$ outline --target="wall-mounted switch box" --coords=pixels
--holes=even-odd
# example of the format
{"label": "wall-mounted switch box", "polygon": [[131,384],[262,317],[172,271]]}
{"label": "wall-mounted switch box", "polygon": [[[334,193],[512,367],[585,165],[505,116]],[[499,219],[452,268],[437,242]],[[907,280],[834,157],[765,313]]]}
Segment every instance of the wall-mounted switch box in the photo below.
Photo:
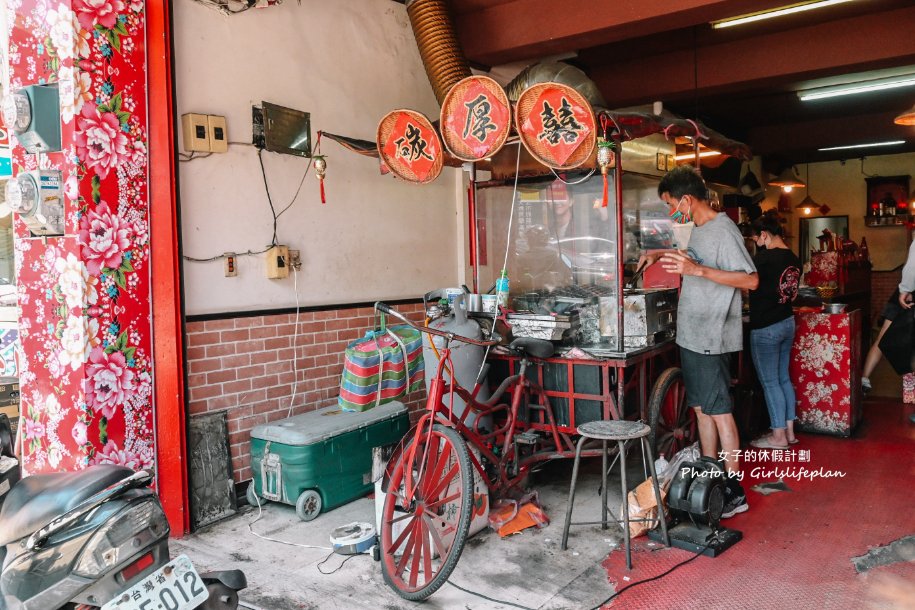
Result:
{"label": "wall-mounted switch box", "polygon": [[210,141],[210,150],[215,153],[225,153],[228,149],[228,140],[226,120],[224,116],[207,115],[208,130]]}
{"label": "wall-mounted switch box", "polygon": [[189,113],[182,115],[183,148],[187,152],[211,152],[211,142],[209,132],[208,115]]}
{"label": "wall-mounted switch box", "polygon": [[287,278],[289,274],[289,251],[287,246],[279,245],[273,247],[267,251],[266,260],[266,265],[267,277],[270,279],[280,279]]}
{"label": "wall-mounted switch box", "polygon": [[237,257],[235,253],[228,252],[223,255],[225,266],[224,270],[225,274],[225,277],[234,277],[238,275],[237,262]]}

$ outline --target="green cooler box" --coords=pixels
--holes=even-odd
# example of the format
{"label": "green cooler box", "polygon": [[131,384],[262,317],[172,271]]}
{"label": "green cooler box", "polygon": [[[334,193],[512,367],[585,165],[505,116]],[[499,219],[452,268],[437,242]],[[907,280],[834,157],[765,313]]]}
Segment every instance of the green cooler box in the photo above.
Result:
{"label": "green cooler box", "polygon": [[372,448],[399,442],[410,428],[407,408],[401,402],[390,402],[364,412],[343,411],[337,405],[256,427],[251,432],[251,468],[254,476],[247,493],[249,503],[256,507],[260,498],[295,505],[298,516],[308,522],[320,513],[356,499],[372,490]]}

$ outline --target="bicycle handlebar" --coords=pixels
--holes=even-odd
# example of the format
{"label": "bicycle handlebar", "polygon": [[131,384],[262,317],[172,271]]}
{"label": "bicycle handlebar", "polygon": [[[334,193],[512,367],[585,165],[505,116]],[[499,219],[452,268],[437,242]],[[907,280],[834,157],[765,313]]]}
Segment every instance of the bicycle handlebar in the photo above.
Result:
{"label": "bicycle handlebar", "polygon": [[464,343],[485,347],[495,346],[499,343],[499,339],[483,341],[457,334],[443,331],[430,327],[417,325],[402,314],[388,305],[382,302],[376,302],[374,308],[378,311],[393,316],[405,324],[419,331],[430,335],[439,336],[448,339],[454,339]]}

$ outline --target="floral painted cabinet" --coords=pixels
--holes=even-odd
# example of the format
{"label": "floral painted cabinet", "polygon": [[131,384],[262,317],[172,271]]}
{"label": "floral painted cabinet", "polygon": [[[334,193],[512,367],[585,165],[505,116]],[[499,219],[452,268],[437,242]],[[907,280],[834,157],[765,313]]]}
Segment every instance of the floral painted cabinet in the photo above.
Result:
{"label": "floral painted cabinet", "polygon": [[15,253],[18,284],[23,465],[27,474],[78,469],[94,463],[115,463],[137,468],[153,468],[155,460],[153,421],[148,179],[146,88],[145,3],[141,0],[5,0],[9,40],[8,65],[11,89],[34,84],[56,84],[60,95],[62,150],[39,156],[28,154],[13,140],[14,174],[35,169],[59,169],[64,187],[65,235],[45,239],[33,237],[23,223],[15,219]]}
{"label": "floral painted cabinet", "polygon": [[796,426],[803,431],[843,436],[849,436],[862,417],[862,397],[860,375],[860,348],[861,310],[838,314],[814,313],[799,313],[795,315],[796,331],[789,374],[796,390],[797,404],[797,415]]}

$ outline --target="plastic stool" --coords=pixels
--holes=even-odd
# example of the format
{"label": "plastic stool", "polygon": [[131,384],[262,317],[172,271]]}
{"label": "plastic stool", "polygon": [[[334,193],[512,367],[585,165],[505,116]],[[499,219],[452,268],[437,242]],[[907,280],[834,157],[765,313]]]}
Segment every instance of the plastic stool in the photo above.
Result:
{"label": "plastic stool", "polygon": [[[658,518],[666,546],[671,546],[664,516],[662,499],[654,466],[654,458],[647,438],[650,432],[650,427],[642,422],[623,420],[606,420],[584,423],[576,430],[581,437],[577,444],[561,547],[562,551],[566,549],[569,529],[571,525],[590,525],[601,523],[603,529],[607,529],[608,520],[623,524],[626,553],[627,568],[632,569],[629,522],[652,522],[657,519],[630,519],[628,512],[628,492],[626,468],[626,443],[631,440],[640,439],[644,460],[650,472],[658,509]],[[603,445],[602,458],[602,520],[598,522],[571,522],[582,445],[589,439],[601,440]],[[618,445],[621,471],[621,484],[623,499],[623,519],[608,519],[607,493],[608,455],[608,441],[616,441]]]}

